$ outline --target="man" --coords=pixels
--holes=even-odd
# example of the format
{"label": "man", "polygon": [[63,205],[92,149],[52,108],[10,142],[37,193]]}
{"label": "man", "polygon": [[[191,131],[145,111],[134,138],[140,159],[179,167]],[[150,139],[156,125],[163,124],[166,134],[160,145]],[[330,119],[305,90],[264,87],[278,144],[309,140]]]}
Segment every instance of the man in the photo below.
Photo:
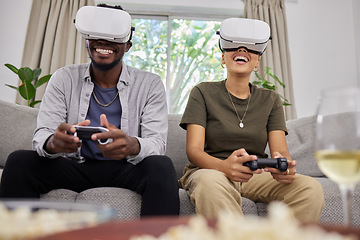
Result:
{"label": "man", "polygon": [[[164,155],[167,135],[167,107],[164,87],[158,75],[132,68],[123,63],[123,56],[132,46],[131,37],[132,31],[130,15],[119,6],[114,7],[100,5],[83,7],[78,11],[75,22],[76,28],[85,38],[91,63],[64,67],[54,73],[46,89],[40,109],[33,141],[34,151],[16,151],[10,155],[5,166],[0,187],[0,198],[35,198],[54,189],[64,188],[79,192],[96,187],[120,187],[135,191],[142,196],[141,216],[156,215],[179,215],[179,205],[178,184],[172,161]],[[81,140],[74,125],[104,127],[109,131],[92,134],[90,140]],[[97,140],[113,140],[105,144],[100,144]]]}

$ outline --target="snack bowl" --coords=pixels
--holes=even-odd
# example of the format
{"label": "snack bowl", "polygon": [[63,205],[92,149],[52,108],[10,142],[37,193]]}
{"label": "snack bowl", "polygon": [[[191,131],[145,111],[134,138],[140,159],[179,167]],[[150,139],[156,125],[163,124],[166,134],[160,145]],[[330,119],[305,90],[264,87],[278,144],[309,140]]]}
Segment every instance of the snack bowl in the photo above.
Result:
{"label": "snack bowl", "polygon": [[113,219],[115,215],[115,211],[112,207],[105,205],[98,205],[85,203],[63,202],[56,202],[33,200],[26,200],[22,201],[16,200],[5,200],[0,202],[0,240],[5,239],[33,239],[42,236],[59,232],[95,226],[109,221]]}

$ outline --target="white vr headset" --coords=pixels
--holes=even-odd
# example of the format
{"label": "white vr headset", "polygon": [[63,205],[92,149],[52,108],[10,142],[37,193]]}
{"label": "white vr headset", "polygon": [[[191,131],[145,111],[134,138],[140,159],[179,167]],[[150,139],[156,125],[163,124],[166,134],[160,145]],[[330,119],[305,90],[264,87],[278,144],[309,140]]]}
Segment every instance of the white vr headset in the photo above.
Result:
{"label": "white vr headset", "polygon": [[121,43],[125,43],[131,39],[132,33],[134,29],[131,25],[131,16],[127,12],[120,9],[111,8],[103,7],[89,6],[85,6],[80,8],[77,12],[75,20],[75,26],[77,29],[85,39],[103,39],[112,42]]}
{"label": "white vr headset", "polygon": [[265,22],[258,20],[253,19],[237,18],[230,18],[225,20],[221,23],[220,30],[216,33],[220,35],[219,46],[222,51],[236,51],[242,47],[246,48],[248,52],[251,52],[260,55],[265,51],[268,42],[271,38],[270,33],[270,29],[269,25]]}

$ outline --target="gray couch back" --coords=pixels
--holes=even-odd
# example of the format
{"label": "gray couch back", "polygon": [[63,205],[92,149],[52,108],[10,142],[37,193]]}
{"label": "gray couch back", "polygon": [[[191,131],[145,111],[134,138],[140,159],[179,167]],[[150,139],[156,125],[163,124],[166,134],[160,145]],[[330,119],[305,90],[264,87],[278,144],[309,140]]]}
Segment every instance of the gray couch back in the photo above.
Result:
{"label": "gray couch back", "polygon": [[[0,123],[2,135],[2,142],[0,145],[0,169],[4,167],[8,155],[12,152],[19,149],[32,149],[31,143],[34,130],[36,126],[36,118],[39,110],[3,101],[0,100],[0,108],[1,114]],[[315,161],[313,147],[313,131],[314,117],[307,117],[289,121],[287,123],[289,135],[287,137],[287,141],[290,152],[293,158],[297,160],[297,172],[307,175],[315,177],[323,176]],[[186,131],[179,127],[179,123],[181,118],[181,114],[169,114],[169,127],[167,145],[167,150],[166,154],[172,159],[179,179],[182,175],[184,167],[188,162],[186,155]]]}
{"label": "gray couch back", "polygon": [[168,119],[168,124],[169,130],[168,128],[167,148],[166,155],[170,157],[174,164],[175,169],[177,173],[178,179],[183,175],[183,170],[185,166],[188,162],[186,154],[186,131],[182,129],[179,125],[181,118],[182,114],[169,114]]}
{"label": "gray couch back", "polygon": [[[7,102],[0,100],[0,110],[1,114],[0,123],[3,139],[0,145],[0,168],[3,168],[9,154],[14,151],[20,149],[25,149],[29,150],[32,149],[32,141],[33,133],[36,127],[36,120],[38,112],[38,109],[31,108]],[[178,124],[179,124],[181,116],[180,114],[169,114],[169,127],[167,149],[167,154],[173,161],[179,179],[182,174],[184,167],[187,163],[185,148],[185,130],[181,129]]]}
{"label": "gray couch back", "polygon": [[32,149],[32,140],[33,132],[36,127],[36,120],[38,109],[35,109],[3,101],[0,100],[0,114],[1,112],[0,122],[2,138],[0,145],[0,168],[3,168],[7,159],[8,155],[12,152],[19,149]]}
{"label": "gray couch back", "polygon": [[315,116],[306,117],[287,121],[288,134],[287,139],[288,148],[291,155],[293,159],[297,160],[297,165],[296,169],[298,173],[314,177],[323,177],[324,175],[319,168],[316,162],[314,154],[314,145],[313,147],[314,139],[314,128]]}

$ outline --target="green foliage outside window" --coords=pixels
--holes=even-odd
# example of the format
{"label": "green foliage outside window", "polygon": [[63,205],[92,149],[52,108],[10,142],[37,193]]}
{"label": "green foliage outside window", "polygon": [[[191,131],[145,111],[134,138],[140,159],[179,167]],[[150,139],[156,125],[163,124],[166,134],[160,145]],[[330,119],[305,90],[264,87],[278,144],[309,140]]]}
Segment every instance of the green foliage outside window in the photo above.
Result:
{"label": "green foliage outside window", "polygon": [[125,62],[132,66],[159,74],[161,77],[167,90],[169,111],[171,113],[181,113],[184,109],[191,89],[198,83],[204,81],[216,81],[224,79],[224,70],[220,67],[221,57],[221,53],[218,48],[218,39],[214,32],[220,27],[220,22],[212,21],[201,21],[178,19],[171,20],[171,33],[170,64],[169,75],[167,75],[167,52],[168,20],[140,19],[133,19],[133,25],[135,25],[135,31],[133,37],[133,45]]}
{"label": "green foliage outside window", "polygon": [[[190,91],[197,84],[204,81],[218,81],[222,80],[226,77],[224,69],[220,66],[222,54],[218,46],[218,37],[216,33],[220,26],[220,21],[213,21],[174,19],[170,21],[158,19],[139,19],[133,18],[133,24],[135,28],[132,41],[133,45],[128,55],[125,55],[125,62],[134,67],[156,73],[160,76],[166,87],[169,111],[171,113],[181,113],[184,111]],[[262,78],[256,73],[257,80],[253,84],[276,91],[276,86],[265,78],[271,77],[283,87],[285,86],[272,72],[270,68],[266,67]],[[168,48],[168,23],[171,22],[170,50]],[[288,100],[281,96],[284,106],[291,105]],[[169,63],[168,61],[168,49],[170,52]]]}

